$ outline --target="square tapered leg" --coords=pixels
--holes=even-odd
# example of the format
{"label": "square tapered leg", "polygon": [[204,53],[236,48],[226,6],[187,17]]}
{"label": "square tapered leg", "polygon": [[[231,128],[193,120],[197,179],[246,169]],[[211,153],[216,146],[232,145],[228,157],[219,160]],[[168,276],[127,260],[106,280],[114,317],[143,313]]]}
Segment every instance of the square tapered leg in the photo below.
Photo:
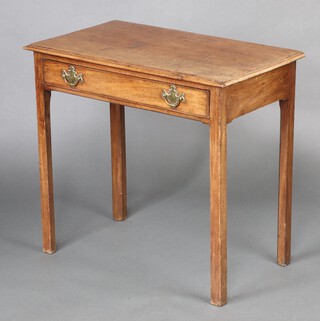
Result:
{"label": "square tapered leg", "polygon": [[112,184],[113,206],[113,216],[114,220],[121,221],[126,219],[127,215],[127,200],[126,177],[126,158],[125,135],[125,119],[124,106],[116,104],[110,103],[110,116],[111,138],[111,147],[112,169]]}
{"label": "square tapered leg", "polygon": [[217,306],[221,306],[227,303],[227,200],[226,161],[227,126],[226,121],[226,96],[224,90],[216,89],[211,91],[211,97],[210,134],[210,218],[211,240],[211,303]]}
{"label": "square tapered leg", "polygon": [[36,89],[37,111],[38,137],[39,159],[40,179],[41,201],[42,223],[42,231],[43,251],[46,253],[51,254],[56,251],[55,233],[54,208],[53,185],[52,162],[51,139],[50,108],[50,102],[51,92],[44,90],[42,79],[42,63],[37,54],[35,54],[35,71]]}
{"label": "square tapered leg", "polygon": [[280,151],[279,186],[278,222],[278,249],[277,260],[279,265],[284,266],[288,265],[290,263],[291,255],[291,235],[292,189],[292,176],[293,154],[294,121],[295,84],[295,63],[292,64],[289,76],[289,95],[288,99],[280,101],[281,122],[280,129]]}

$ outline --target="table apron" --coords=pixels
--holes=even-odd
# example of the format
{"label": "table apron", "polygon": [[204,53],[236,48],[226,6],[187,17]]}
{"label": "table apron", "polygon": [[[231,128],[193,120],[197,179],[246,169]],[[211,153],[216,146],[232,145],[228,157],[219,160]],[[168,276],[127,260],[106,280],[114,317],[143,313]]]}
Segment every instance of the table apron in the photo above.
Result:
{"label": "table apron", "polygon": [[[173,82],[157,81],[108,71],[85,67],[80,64],[72,64],[43,59],[43,82],[46,89],[60,91],[86,97],[124,104],[135,107],[192,119],[208,122],[209,116],[209,105],[210,91],[191,87],[184,85],[178,85]],[[168,91],[171,85],[175,85],[179,94],[183,93],[185,98],[175,107],[170,107],[162,96],[164,90]],[[77,74],[81,74],[83,81],[79,81],[77,85],[71,86],[66,83],[62,76],[63,71],[68,71],[71,65],[75,67]]]}

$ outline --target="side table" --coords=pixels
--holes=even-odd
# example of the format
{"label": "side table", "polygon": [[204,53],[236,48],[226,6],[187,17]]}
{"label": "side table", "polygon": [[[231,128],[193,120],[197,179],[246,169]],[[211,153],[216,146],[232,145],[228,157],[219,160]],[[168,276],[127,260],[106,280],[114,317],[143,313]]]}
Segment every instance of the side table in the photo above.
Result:
{"label": "side table", "polygon": [[293,145],[296,61],[305,55],[298,51],[215,37],[118,21],[112,21],[97,26],[54,38],[34,43],[24,48],[34,52],[38,129],[41,193],[43,252],[52,253],[56,251],[55,236],[53,187],[50,121],[50,91],[58,91],[110,102],[113,208],[114,220],[125,220],[127,216],[126,195],[125,106],[129,106],[199,121],[210,126],[210,208],[211,242],[211,304],[223,306],[227,300],[227,203],[226,164],[227,124],[241,116],[276,101],[280,101],[281,121],[278,224],[278,247],[277,260],[279,265],[286,266],[290,261]]}

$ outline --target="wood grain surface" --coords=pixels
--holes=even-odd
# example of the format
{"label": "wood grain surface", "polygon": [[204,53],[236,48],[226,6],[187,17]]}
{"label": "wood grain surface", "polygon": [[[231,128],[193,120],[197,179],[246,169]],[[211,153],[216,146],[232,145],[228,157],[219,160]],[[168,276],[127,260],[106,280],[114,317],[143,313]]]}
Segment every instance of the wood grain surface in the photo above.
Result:
{"label": "wood grain surface", "polygon": [[67,71],[70,65],[65,63],[48,60],[44,60],[43,64],[44,74],[44,83],[50,85],[63,88],[72,91],[87,93],[88,95],[93,94],[103,95],[114,99],[121,99],[127,101],[127,103],[143,103],[143,105],[166,110],[171,110],[176,113],[187,114],[195,116],[209,118],[209,91],[193,88],[186,86],[176,85],[178,91],[185,94],[185,102],[181,103],[175,108],[170,107],[161,96],[163,89],[168,90],[172,83],[168,82],[162,82],[113,72],[103,71],[97,69],[85,67],[74,63],[72,64],[76,69],[77,72],[83,74],[83,82],[78,84],[75,88],[71,88],[64,80],[61,75],[63,70]]}
{"label": "wood grain surface", "polygon": [[288,96],[289,86],[290,85],[288,77],[290,68],[290,64],[273,70],[227,87],[227,121],[230,122],[239,117],[271,103],[277,101],[284,99]]}
{"label": "wood grain surface", "polygon": [[303,53],[299,51],[216,37],[138,24],[119,21],[113,21],[54,38],[34,43],[24,48],[28,50],[81,60],[128,70],[138,71],[142,73],[154,74],[175,79],[182,79],[187,81],[223,87],[252,77],[284,65],[303,57]]}

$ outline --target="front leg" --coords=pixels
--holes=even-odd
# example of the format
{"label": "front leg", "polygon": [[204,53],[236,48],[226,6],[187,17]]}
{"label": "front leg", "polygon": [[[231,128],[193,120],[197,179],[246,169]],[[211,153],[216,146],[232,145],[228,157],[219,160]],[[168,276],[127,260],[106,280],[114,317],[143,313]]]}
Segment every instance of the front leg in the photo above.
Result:
{"label": "front leg", "polygon": [[226,153],[227,135],[226,112],[226,95],[225,90],[215,88],[211,90],[210,113],[210,218],[211,240],[211,303],[217,306],[221,306],[227,303],[227,189]]}
{"label": "front leg", "polygon": [[51,92],[44,90],[42,79],[42,60],[40,54],[35,54],[35,70],[36,90],[37,112],[38,136],[39,159],[40,179],[41,202],[42,222],[42,231],[43,251],[46,253],[51,254],[56,251],[55,233],[54,208],[53,187],[52,161],[51,140],[50,109],[50,100]]}

